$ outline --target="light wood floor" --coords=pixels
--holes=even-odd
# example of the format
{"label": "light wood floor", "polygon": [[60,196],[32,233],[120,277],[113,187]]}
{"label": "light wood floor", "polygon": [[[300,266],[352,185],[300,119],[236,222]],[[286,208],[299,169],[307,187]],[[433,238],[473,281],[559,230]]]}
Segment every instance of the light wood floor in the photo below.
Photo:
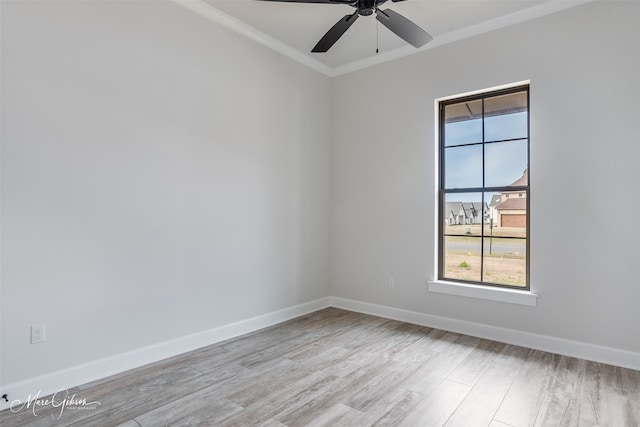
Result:
{"label": "light wood floor", "polygon": [[101,402],[95,410],[65,410],[57,422],[50,415],[60,413],[59,408],[39,409],[37,418],[27,409],[15,414],[5,411],[0,414],[0,426],[45,426],[60,425],[133,427],[174,425],[347,426],[390,425],[415,426],[612,426],[640,426],[640,372],[548,353],[361,314],[330,308],[257,332],[70,390],[77,398]]}

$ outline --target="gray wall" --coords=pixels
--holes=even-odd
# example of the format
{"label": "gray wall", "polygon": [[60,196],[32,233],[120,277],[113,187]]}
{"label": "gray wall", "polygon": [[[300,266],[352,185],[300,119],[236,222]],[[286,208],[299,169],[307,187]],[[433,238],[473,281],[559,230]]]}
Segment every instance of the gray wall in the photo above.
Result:
{"label": "gray wall", "polygon": [[[637,268],[640,231],[636,223],[623,221],[614,213],[622,205],[625,211],[638,211],[638,160],[640,153],[638,122],[640,107],[639,2],[596,2],[333,79],[333,126],[331,206],[331,295],[350,299],[632,351],[640,352],[640,291]],[[436,186],[435,175],[434,99],[441,97],[531,79],[531,288],[539,295],[537,308],[427,292],[425,280],[434,278],[435,215]],[[396,278],[395,290],[387,289],[388,277]]]}
{"label": "gray wall", "polygon": [[[3,385],[241,320],[328,295],[328,170],[330,79],[170,2],[29,2],[2,2],[2,217],[1,329]],[[47,343],[29,345],[29,326],[46,322]]]}
{"label": "gray wall", "polygon": [[[640,111],[638,2],[594,3],[330,80],[168,1],[145,2],[2,2],[1,128],[1,384],[9,384],[116,355],[330,295],[639,352],[640,297],[636,274],[639,229],[632,223],[617,223],[614,208],[638,211],[636,163],[640,153],[636,122]],[[531,264],[532,289],[540,295],[535,308],[428,293],[424,280],[433,278],[435,174],[434,98],[531,78],[532,161]],[[29,345],[29,325],[47,323],[47,344]],[[389,276],[396,277],[396,290],[386,288]]]}

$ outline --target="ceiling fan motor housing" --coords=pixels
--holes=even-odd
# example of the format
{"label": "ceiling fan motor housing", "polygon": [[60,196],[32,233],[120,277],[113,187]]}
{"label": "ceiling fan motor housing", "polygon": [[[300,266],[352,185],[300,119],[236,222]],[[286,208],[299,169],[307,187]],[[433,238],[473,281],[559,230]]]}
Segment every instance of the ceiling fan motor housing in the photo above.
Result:
{"label": "ceiling fan motor housing", "polygon": [[360,0],[358,3],[357,7],[358,11],[358,14],[362,16],[369,16],[373,14],[376,8],[376,0]]}

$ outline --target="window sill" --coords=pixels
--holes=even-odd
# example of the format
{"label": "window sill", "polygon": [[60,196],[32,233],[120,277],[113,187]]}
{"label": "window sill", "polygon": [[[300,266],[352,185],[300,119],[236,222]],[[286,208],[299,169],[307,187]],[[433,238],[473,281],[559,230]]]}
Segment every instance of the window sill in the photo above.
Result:
{"label": "window sill", "polygon": [[537,302],[537,295],[527,291],[505,288],[500,288],[452,282],[442,281],[428,281],[428,291],[433,292],[489,300],[536,307]]}

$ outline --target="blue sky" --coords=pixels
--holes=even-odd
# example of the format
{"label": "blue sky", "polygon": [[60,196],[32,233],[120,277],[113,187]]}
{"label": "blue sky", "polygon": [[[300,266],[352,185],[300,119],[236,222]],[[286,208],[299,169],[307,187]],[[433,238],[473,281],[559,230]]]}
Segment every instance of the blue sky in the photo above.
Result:
{"label": "blue sky", "polygon": [[[445,148],[445,169],[446,173],[445,188],[482,187],[482,145],[473,146],[455,147],[462,144],[468,144],[482,141],[482,121],[478,119],[447,123],[445,129],[445,146],[450,148]],[[497,142],[485,145],[485,186],[502,186],[509,185],[520,177],[527,166],[527,143],[525,139],[516,141]],[[518,138],[527,138],[527,112],[515,113],[485,118],[485,141],[491,141]]]}

